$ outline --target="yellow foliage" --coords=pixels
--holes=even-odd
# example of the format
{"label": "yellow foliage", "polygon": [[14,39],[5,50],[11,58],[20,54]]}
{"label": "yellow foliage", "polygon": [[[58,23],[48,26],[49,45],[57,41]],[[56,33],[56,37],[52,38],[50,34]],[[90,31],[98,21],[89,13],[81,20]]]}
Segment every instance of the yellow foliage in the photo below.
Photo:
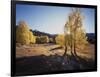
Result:
{"label": "yellow foliage", "polygon": [[57,35],[55,39],[57,44],[62,45],[60,46],[64,46],[65,41],[64,36],[65,35]]}
{"label": "yellow foliage", "polygon": [[76,39],[76,48],[80,49],[80,50],[84,49],[87,45],[88,43],[86,35],[86,33],[81,29],[82,30],[78,30],[76,36],[75,41]]}
{"label": "yellow foliage", "polygon": [[21,21],[16,29],[16,42],[23,44],[26,44],[35,43],[35,39],[32,33],[31,31],[30,33],[30,31],[27,24],[25,22]]}
{"label": "yellow foliage", "polygon": [[48,43],[49,41],[49,40],[48,36],[39,36],[41,37],[38,36],[36,40],[38,44],[39,43]]}
{"label": "yellow foliage", "polygon": [[31,43],[35,43],[37,41],[35,40],[36,38],[30,30],[29,35],[30,44]]}
{"label": "yellow foliage", "polygon": [[68,20],[65,25],[64,30],[65,36],[67,36],[67,38],[65,38],[66,42],[64,42],[68,45],[67,46],[71,45],[72,46],[72,50],[73,48],[78,49],[84,49],[87,43],[88,43],[87,40],[86,34],[83,28],[83,22],[82,21],[83,17],[82,19],[83,16],[81,14],[80,9],[76,8],[76,9],[72,11],[73,12],[69,14]]}

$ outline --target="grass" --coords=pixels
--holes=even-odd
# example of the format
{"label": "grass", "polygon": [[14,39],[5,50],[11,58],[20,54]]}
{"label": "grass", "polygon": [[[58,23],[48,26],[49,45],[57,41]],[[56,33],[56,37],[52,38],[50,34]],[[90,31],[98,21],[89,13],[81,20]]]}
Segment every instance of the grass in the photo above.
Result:
{"label": "grass", "polygon": [[[57,55],[62,56],[64,53],[64,49],[60,47],[58,46],[60,45],[52,44],[30,44],[32,45],[28,45],[16,46],[16,57],[22,57],[29,56],[33,56],[46,55],[44,56]],[[79,51],[77,52],[78,56],[88,59],[95,59],[95,50],[94,45],[90,44],[89,44],[86,49],[85,49],[81,51]],[[70,51],[68,51],[67,54],[71,55]]]}
{"label": "grass", "polygon": [[50,73],[50,72],[52,73],[58,71],[66,71],[64,72],[73,71],[92,70],[96,70],[95,60],[94,56],[95,57],[94,45],[88,45],[86,49],[82,51],[78,52],[77,53],[78,56],[77,57],[70,54],[70,53],[69,51],[65,57],[61,56],[64,54],[64,49],[58,45],[52,44],[32,44],[30,45],[17,45],[16,48],[16,74],[17,76],[22,75],[39,74],[46,73]]}

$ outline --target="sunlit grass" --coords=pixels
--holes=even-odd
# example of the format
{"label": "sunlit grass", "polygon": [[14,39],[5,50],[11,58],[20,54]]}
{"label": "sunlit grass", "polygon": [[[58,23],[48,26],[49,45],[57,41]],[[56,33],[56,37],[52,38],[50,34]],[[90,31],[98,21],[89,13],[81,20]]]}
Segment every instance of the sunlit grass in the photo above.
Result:
{"label": "sunlit grass", "polygon": [[[16,50],[16,57],[24,57],[28,56],[26,57],[30,56],[34,56],[45,55],[45,56],[56,55],[62,56],[64,53],[64,48],[57,49],[53,50],[50,50],[58,47],[59,47],[59,45],[53,44],[54,45],[46,44],[34,44],[30,45],[23,45],[18,47],[17,45]],[[95,56],[94,47],[95,46],[90,44],[86,47],[87,48],[81,51],[77,51],[77,55],[85,59],[93,59],[94,61]],[[71,55],[71,52],[69,51],[66,53],[69,55]]]}

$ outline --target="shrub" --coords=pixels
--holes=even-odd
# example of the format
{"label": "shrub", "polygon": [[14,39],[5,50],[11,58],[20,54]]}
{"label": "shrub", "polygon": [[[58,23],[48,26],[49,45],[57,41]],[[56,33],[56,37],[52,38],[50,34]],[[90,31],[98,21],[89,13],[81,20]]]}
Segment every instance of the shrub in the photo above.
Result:
{"label": "shrub", "polygon": [[39,36],[36,36],[36,43],[41,43],[40,38]]}
{"label": "shrub", "polygon": [[39,36],[41,37],[37,36],[36,41],[38,43],[48,43],[49,41],[49,40],[48,36]]}
{"label": "shrub", "polygon": [[54,42],[53,38],[49,38],[49,42],[51,43],[55,43]]}
{"label": "shrub", "polygon": [[36,42],[36,38],[30,30],[29,35],[30,44],[31,42],[32,44]]}
{"label": "shrub", "polygon": [[58,44],[62,46],[64,46],[64,40],[65,42],[64,37],[64,35],[57,35],[55,39],[57,45]]}

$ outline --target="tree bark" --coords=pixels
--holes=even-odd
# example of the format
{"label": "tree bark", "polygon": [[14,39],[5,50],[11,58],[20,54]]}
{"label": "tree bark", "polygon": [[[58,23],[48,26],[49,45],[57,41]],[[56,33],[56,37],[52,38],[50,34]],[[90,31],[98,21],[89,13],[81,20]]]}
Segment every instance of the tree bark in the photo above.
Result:
{"label": "tree bark", "polygon": [[77,56],[76,49],[76,38],[75,40],[76,36],[76,32],[74,30],[74,55]]}
{"label": "tree bark", "polygon": [[67,41],[69,40],[66,40],[66,34],[65,36],[65,51],[63,55],[64,57],[66,55],[67,51]]}

